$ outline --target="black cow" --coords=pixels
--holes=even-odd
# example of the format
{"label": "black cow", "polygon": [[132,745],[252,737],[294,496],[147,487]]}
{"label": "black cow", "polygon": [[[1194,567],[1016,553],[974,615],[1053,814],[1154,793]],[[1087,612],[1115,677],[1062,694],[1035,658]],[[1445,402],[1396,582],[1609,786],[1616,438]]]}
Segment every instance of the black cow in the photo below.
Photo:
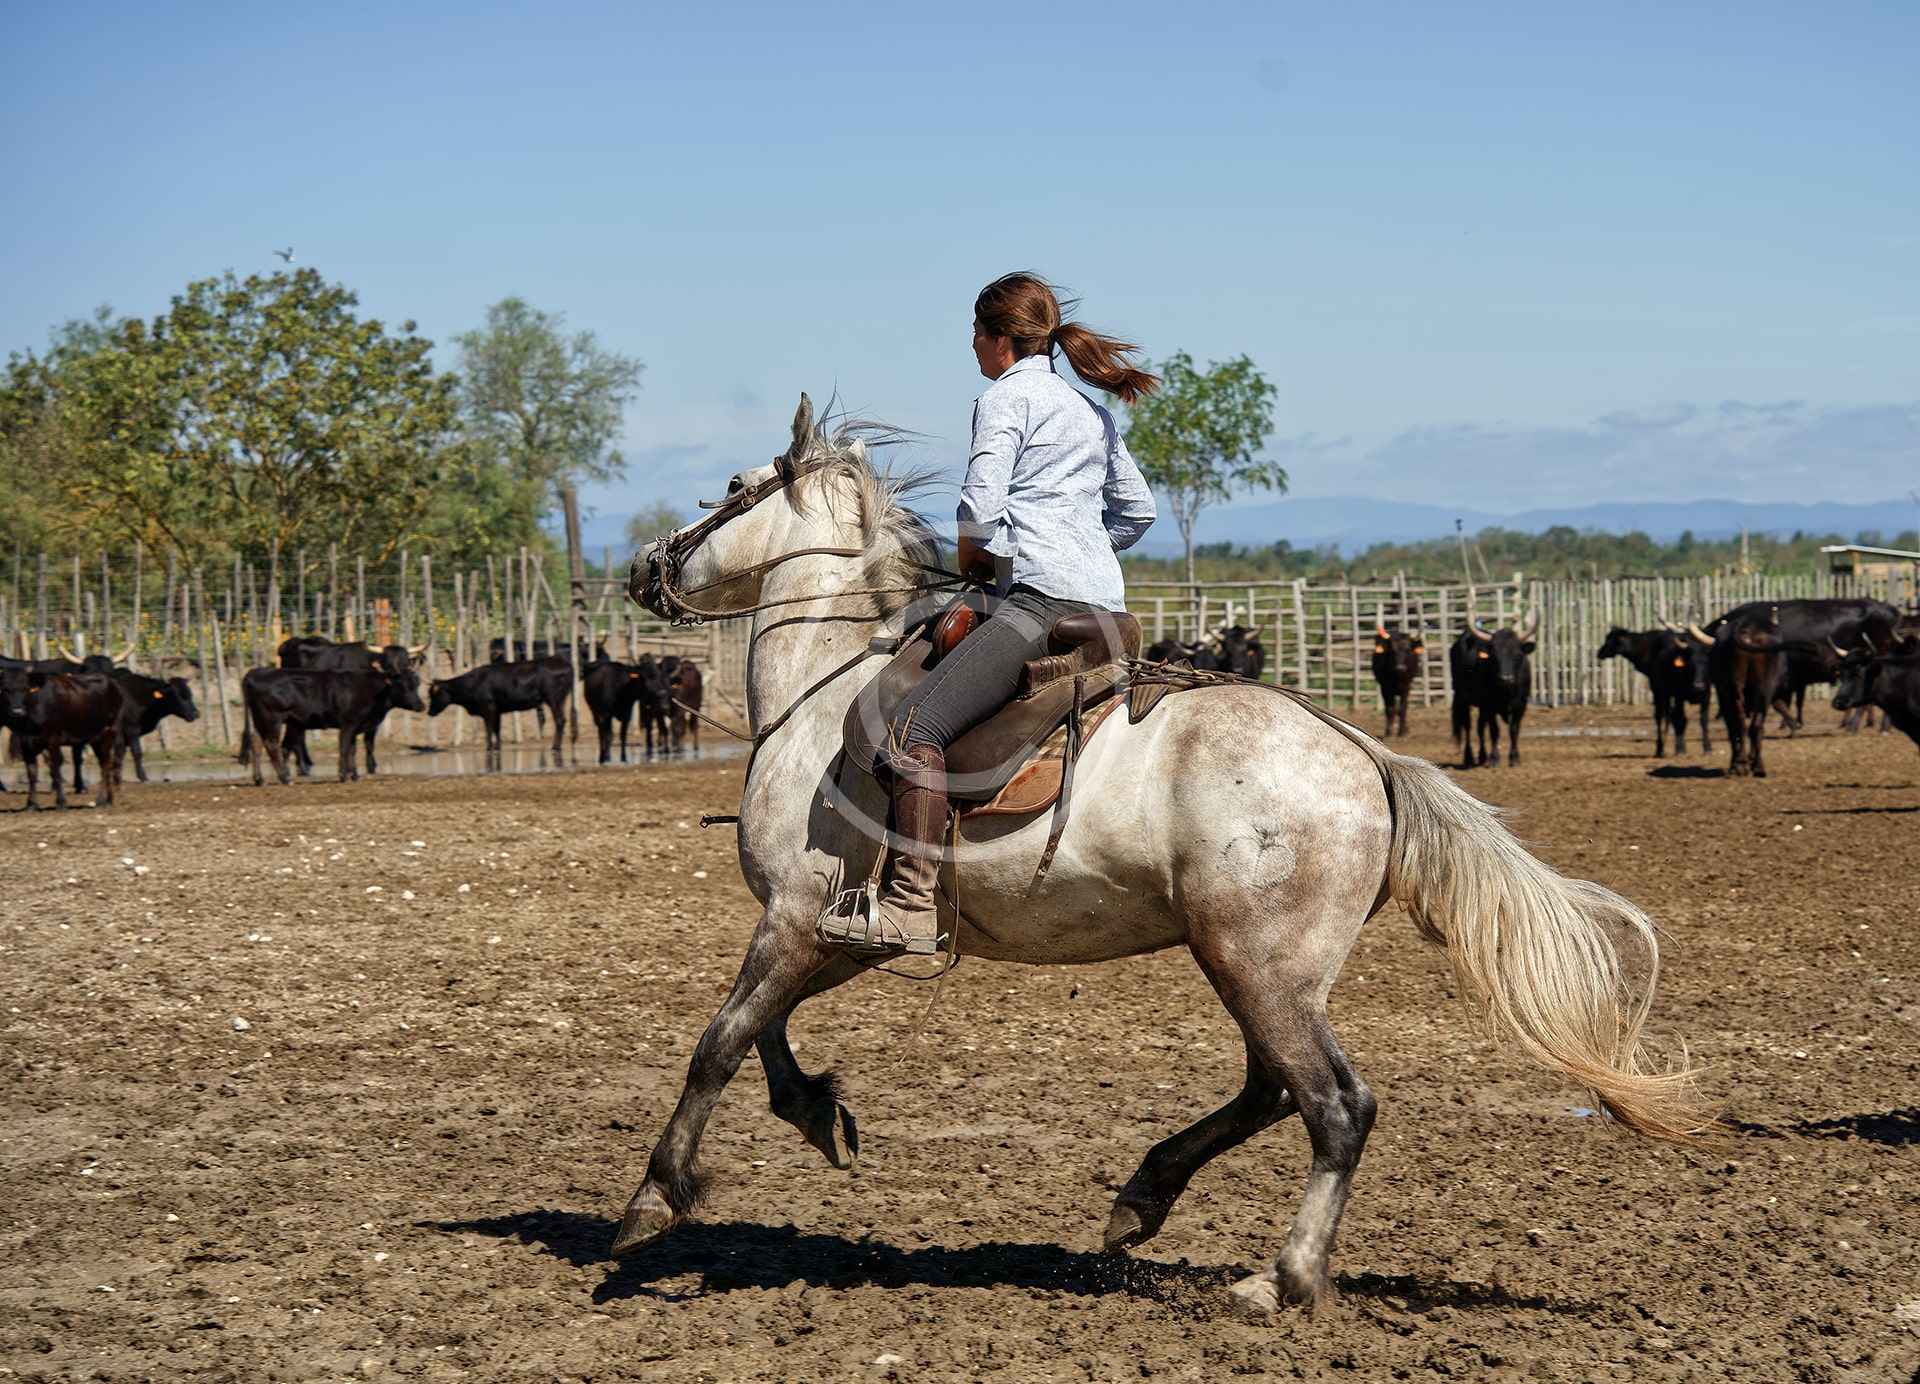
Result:
{"label": "black cow", "polygon": [[1886,653],[1875,653],[1862,649],[1849,653],[1839,664],[1833,704],[1842,711],[1877,706],[1889,723],[1904,732],[1920,747],[1920,637],[1904,639]]}
{"label": "black cow", "polygon": [[1634,633],[1620,627],[1611,628],[1596,658],[1622,657],[1647,678],[1652,692],[1657,758],[1664,758],[1667,727],[1672,725],[1676,754],[1686,754],[1686,724],[1688,703],[1697,704],[1703,753],[1711,750],[1708,727],[1711,690],[1711,639],[1703,641],[1686,632],[1667,628]]}
{"label": "black cow", "polygon": [[[57,645],[62,657],[46,659],[14,659],[0,656],[0,668],[12,668],[43,676],[84,673],[111,675],[132,651],[134,645],[130,644],[119,654],[111,656],[99,654],[79,655],[62,643]],[[81,743],[73,743],[71,749],[75,792],[84,791],[83,756],[86,746]],[[22,652],[29,652],[24,632],[21,637]],[[16,747],[25,757],[24,747]]]}
{"label": "black cow", "polygon": [[[1520,764],[1519,738],[1521,725],[1531,694],[1530,654],[1534,651],[1537,616],[1529,616],[1524,628],[1506,628],[1490,632],[1471,621],[1449,651],[1454,687],[1452,714],[1453,733],[1462,746],[1462,769],[1497,764],[1501,719],[1507,722],[1509,738],[1508,765]],[[1478,713],[1479,754],[1476,761],[1469,724],[1476,709]]]}
{"label": "black cow", "polygon": [[1716,639],[1710,656],[1713,684],[1731,746],[1729,776],[1767,777],[1763,752],[1766,712],[1779,704],[1787,683],[1788,664],[1777,624],[1761,615],[1736,620],[1717,621]]}
{"label": "black cow", "polygon": [[1381,621],[1377,620],[1371,670],[1380,691],[1385,719],[1384,736],[1391,737],[1397,714],[1400,737],[1408,736],[1407,716],[1411,689],[1420,676],[1425,653],[1423,636],[1399,630],[1389,632]]}
{"label": "black cow", "polygon": [[504,714],[541,707],[550,712],[554,719],[553,751],[557,759],[561,752],[567,702],[572,690],[572,671],[567,658],[550,657],[542,659],[484,664],[448,680],[436,680],[431,684],[428,713],[436,717],[449,706],[458,706],[484,721],[486,728],[486,751],[491,758],[502,752],[501,719]]}
{"label": "black cow", "polygon": [[690,659],[670,656],[662,661],[662,672],[667,682],[670,696],[671,745],[674,755],[682,753],[685,739],[690,735],[693,755],[698,756],[700,720],[696,714],[703,707],[703,679],[699,669]]}
{"label": "black cow", "polygon": [[355,757],[358,740],[365,735],[372,774],[373,736],[380,722],[395,707],[421,712],[417,675],[410,667],[400,674],[383,665],[377,669],[356,671],[254,668],[241,679],[247,725],[243,735],[240,758],[251,763],[254,785],[264,784],[259,751],[263,741],[281,785],[289,784],[290,732],[337,728],[339,735],[338,779],[344,783],[359,778]]}
{"label": "black cow", "polygon": [[1264,669],[1264,648],[1255,629],[1239,625],[1220,630],[1216,637],[1221,669],[1239,676],[1259,681]]}
{"label": "black cow", "polygon": [[648,758],[653,758],[655,726],[660,728],[664,748],[667,723],[665,714],[670,695],[666,680],[652,655],[646,653],[634,664],[608,659],[591,664],[583,679],[583,694],[600,736],[600,764],[610,763],[613,723],[618,721],[620,732],[620,761],[628,763],[628,735],[633,712],[638,709]]}
{"label": "black cow", "polygon": [[[375,738],[388,710],[395,706],[414,711],[423,710],[418,693],[418,668],[423,666],[432,641],[414,646],[391,644],[377,648],[363,641],[336,643],[318,636],[298,636],[284,640],[277,651],[282,669],[345,672],[378,672],[411,684],[411,699],[397,698],[361,729],[365,740],[367,774],[377,774]],[[314,764],[305,742],[303,726],[288,722],[282,749],[292,754],[302,778],[310,775]],[[243,731],[241,759],[248,758],[247,732]]]}
{"label": "black cow", "polygon": [[1198,671],[1216,671],[1222,666],[1218,647],[1212,642],[1186,643],[1176,639],[1160,640],[1148,647],[1143,656],[1148,662],[1173,663],[1185,661]]}
{"label": "black cow", "polygon": [[57,808],[66,808],[66,794],[62,779],[62,751],[71,747],[92,746],[100,772],[95,806],[111,806],[119,780],[117,742],[118,730],[126,699],[118,683],[108,673],[41,673],[17,664],[0,670],[0,717],[14,734],[16,748],[25,760],[28,785],[26,807],[37,809],[37,760],[44,755],[51,773]]}
{"label": "black cow", "polygon": [[199,713],[188,682],[182,676],[164,680],[120,669],[113,676],[127,699],[118,730],[118,754],[131,751],[139,782],[148,782],[141,745],[142,737],[153,730],[164,716],[173,715],[187,722],[197,721]]}
{"label": "black cow", "polygon": [[1832,652],[1834,646],[1850,651],[1864,644],[1883,651],[1891,645],[1902,616],[1895,606],[1866,598],[1826,598],[1798,600],[1749,602],[1733,608],[1705,626],[1704,633],[1718,639],[1725,629],[1743,627],[1775,635],[1784,662],[1771,703],[1789,730],[1801,729],[1806,689],[1812,684],[1833,682],[1838,659]]}

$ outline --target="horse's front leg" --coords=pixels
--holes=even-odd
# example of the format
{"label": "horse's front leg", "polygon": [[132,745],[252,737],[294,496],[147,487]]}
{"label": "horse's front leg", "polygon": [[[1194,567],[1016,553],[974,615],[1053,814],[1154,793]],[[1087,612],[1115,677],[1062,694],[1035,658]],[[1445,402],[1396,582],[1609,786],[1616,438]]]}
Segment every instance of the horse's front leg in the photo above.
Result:
{"label": "horse's front leg", "polygon": [[1296,1113],[1295,1103],[1280,1081],[1249,1050],[1245,1086],[1232,1100],[1187,1128],[1156,1144],[1117,1195],[1104,1236],[1105,1249],[1112,1251],[1139,1245],[1157,1234],[1178,1198],[1202,1166],[1273,1124]]}
{"label": "horse's front leg", "polygon": [[811,920],[767,912],[759,921],[734,987],[696,1046],[682,1095],[650,1159],[645,1180],[630,1199],[610,1251],[617,1256],[651,1242],[685,1217],[699,1200],[700,1186],[695,1167],[699,1141],[712,1110],[745,1054],[768,1024],[791,1009],[812,977],[832,956],[814,937]]}
{"label": "horse's front leg", "polygon": [[776,1116],[795,1127],[806,1141],[821,1152],[836,1169],[849,1169],[858,1155],[858,1123],[842,1101],[837,1076],[830,1071],[811,1076],[798,1065],[787,1038],[787,1023],[794,1007],[863,973],[866,968],[850,957],[839,955],[813,974],[789,1008],[765,1027],[755,1042],[767,1077],[770,1107]]}

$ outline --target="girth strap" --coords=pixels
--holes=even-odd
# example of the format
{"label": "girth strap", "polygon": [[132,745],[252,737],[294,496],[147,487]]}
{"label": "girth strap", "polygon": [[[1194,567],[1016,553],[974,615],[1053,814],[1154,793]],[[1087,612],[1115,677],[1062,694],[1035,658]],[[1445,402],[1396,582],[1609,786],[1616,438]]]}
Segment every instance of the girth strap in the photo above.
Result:
{"label": "girth strap", "polygon": [[1073,695],[1066,723],[1066,737],[1061,768],[1062,775],[1059,795],[1055,802],[1049,837],[1026,896],[1031,898],[1048,873],[1067,823],[1075,768],[1082,744],[1083,722],[1082,717],[1086,682],[1085,674],[1075,674],[1073,681]]}

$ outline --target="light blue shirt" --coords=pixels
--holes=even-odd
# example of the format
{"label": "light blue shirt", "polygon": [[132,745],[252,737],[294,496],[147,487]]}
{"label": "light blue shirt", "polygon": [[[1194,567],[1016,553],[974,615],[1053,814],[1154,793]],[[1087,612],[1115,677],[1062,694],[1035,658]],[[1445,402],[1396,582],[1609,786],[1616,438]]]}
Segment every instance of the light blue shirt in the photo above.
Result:
{"label": "light blue shirt", "polygon": [[1024,584],[1053,597],[1084,602],[1116,612],[1125,608],[1123,578],[1115,553],[1134,545],[1156,518],[1155,502],[1110,413],[1058,377],[1048,354],[1020,358],[975,400],[970,458],[958,508],[958,530],[997,558],[1000,595],[1015,584]]}

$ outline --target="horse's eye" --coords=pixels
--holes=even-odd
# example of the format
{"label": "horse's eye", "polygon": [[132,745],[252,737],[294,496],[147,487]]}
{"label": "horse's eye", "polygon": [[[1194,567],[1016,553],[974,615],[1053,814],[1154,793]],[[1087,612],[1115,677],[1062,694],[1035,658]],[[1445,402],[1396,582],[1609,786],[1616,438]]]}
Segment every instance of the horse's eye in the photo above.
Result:
{"label": "horse's eye", "polygon": [[745,488],[744,481],[739,475],[735,475],[729,480],[727,488],[727,494],[732,495],[737,493]]}

